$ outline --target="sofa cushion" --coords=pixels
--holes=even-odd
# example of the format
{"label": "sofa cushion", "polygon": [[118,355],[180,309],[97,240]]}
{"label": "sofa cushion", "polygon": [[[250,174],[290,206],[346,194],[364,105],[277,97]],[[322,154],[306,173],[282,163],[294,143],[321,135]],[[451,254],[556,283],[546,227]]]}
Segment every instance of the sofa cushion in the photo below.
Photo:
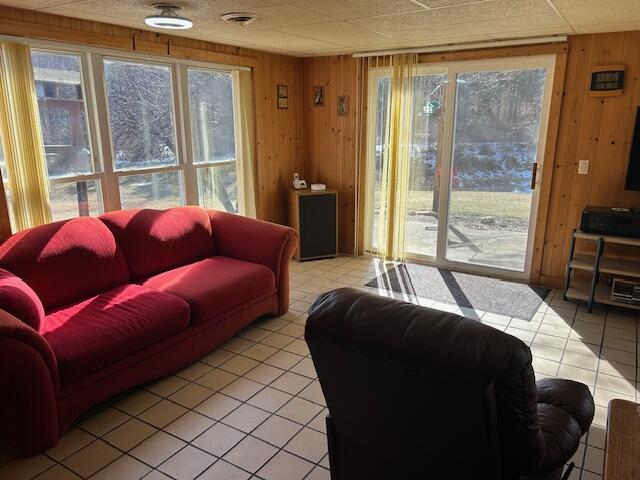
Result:
{"label": "sofa cushion", "polygon": [[25,230],[10,237],[0,248],[0,267],[12,272],[29,285],[40,299],[46,311],[62,306],[129,282],[129,275],[125,259],[112,234],[99,219],[88,217],[81,217],[73,219],[44,225]]}
{"label": "sofa cushion", "polygon": [[208,212],[198,207],[179,207],[166,210],[138,209],[110,212],[99,217],[113,233],[123,250],[133,279],[138,279],[197,261],[212,255],[214,250],[210,222]]}
{"label": "sofa cushion", "polygon": [[227,257],[215,256],[159,274],[145,280],[142,285],[175,295],[185,300],[191,306],[191,319],[193,323],[202,323],[213,319],[226,311],[239,306],[246,302],[261,296],[270,294],[275,292],[275,277],[273,272],[265,266]]}
{"label": "sofa cushion", "polygon": [[44,311],[42,303],[33,290],[23,281],[20,278],[4,269],[0,269],[0,308],[9,313],[37,331],[44,318]]}
{"label": "sofa cushion", "polygon": [[181,299],[152,289],[130,284],[118,287],[70,306],[56,310],[45,317],[40,332],[51,346],[57,360],[62,383],[68,383],[167,337],[186,327],[189,321],[189,306]]}

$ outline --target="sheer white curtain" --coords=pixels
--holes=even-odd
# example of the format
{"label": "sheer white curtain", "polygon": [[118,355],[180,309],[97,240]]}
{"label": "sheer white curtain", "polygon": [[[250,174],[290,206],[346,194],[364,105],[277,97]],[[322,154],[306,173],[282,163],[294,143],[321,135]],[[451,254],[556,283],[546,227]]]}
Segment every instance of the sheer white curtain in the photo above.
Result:
{"label": "sheer white curtain", "polygon": [[239,153],[239,160],[236,167],[238,179],[237,183],[238,205],[239,214],[254,218],[256,217],[255,187],[254,161],[255,157],[255,133],[252,76],[250,71],[237,71],[233,74],[237,77],[235,83],[238,87],[237,104],[238,119]]}

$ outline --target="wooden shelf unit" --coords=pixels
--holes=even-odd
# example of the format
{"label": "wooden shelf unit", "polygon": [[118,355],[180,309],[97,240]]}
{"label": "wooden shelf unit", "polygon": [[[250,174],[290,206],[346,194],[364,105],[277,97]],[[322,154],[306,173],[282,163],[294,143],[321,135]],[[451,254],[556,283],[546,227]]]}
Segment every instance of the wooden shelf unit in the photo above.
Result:
{"label": "wooden shelf unit", "polygon": [[[640,284],[640,261],[613,258],[605,256],[604,251],[606,244],[640,247],[640,239],[586,233],[579,230],[574,230],[566,272],[564,295],[564,300],[575,300],[587,302],[589,312],[591,312],[594,303],[611,305],[640,310],[640,304],[633,304],[614,300],[611,296],[611,288],[600,281],[600,274],[605,274],[617,277],[625,277],[629,279],[637,279]],[[575,245],[577,238],[596,242],[595,254],[575,253]],[[591,272],[591,282],[575,281],[572,275],[576,270],[580,271]]]}

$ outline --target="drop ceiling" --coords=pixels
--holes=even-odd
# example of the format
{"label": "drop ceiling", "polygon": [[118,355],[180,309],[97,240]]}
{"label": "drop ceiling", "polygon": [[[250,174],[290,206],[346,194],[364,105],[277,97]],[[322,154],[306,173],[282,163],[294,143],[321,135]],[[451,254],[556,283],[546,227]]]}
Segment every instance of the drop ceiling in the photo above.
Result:
{"label": "drop ceiling", "polygon": [[[426,47],[542,36],[633,30],[640,30],[640,0],[174,0],[175,4],[184,8],[179,13],[194,20],[194,29],[171,33],[193,38],[299,56],[309,56],[416,47]],[[144,16],[154,13],[150,0],[0,0],[0,4],[137,28],[144,28]],[[230,12],[248,12],[258,15],[259,19],[246,27],[230,24],[219,19],[219,15]]]}

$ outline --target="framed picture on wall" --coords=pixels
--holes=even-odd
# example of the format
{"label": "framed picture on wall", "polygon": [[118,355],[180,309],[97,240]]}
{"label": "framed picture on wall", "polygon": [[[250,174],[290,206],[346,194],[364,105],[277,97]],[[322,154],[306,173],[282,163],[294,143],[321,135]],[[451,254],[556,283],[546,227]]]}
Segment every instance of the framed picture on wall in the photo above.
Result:
{"label": "framed picture on wall", "polygon": [[288,85],[277,85],[277,108],[282,109],[288,109]]}
{"label": "framed picture on wall", "polygon": [[324,86],[316,86],[314,87],[314,91],[313,100],[314,106],[320,106],[324,105]]}
{"label": "framed picture on wall", "polygon": [[339,117],[340,116],[348,116],[349,112],[349,97],[347,96],[339,96],[338,99],[338,105],[337,109]]}

